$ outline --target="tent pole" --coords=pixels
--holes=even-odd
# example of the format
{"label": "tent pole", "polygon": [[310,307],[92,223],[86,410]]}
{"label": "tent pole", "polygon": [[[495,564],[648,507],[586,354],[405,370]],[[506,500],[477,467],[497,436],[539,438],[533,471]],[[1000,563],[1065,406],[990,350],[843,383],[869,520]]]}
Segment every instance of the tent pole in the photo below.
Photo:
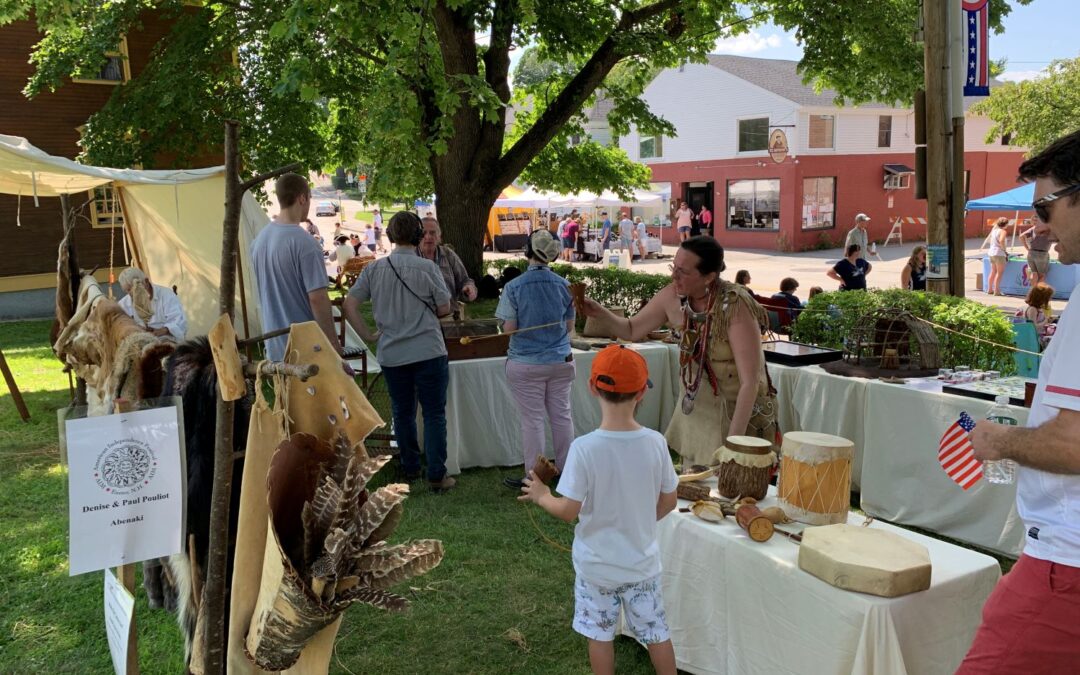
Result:
{"label": "tent pole", "polygon": [[[68,262],[69,268],[71,305],[73,313],[77,306],[81,281],[81,273],[78,261],[75,228],[74,212],[70,208],[69,194],[63,193],[59,195],[62,215],[62,227],[64,234],[68,241]],[[85,406],[87,402],[87,391],[85,379],[76,376],[76,386],[73,406]]]}
{"label": "tent pole", "polygon": [[[250,337],[250,333],[245,284],[243,272],[242,257],[239,250],[239,240],[237,237],[236,265],[237,279],[239,287],[244,338]],[[253,356],[249,353],[247,355],[250,360]]]}

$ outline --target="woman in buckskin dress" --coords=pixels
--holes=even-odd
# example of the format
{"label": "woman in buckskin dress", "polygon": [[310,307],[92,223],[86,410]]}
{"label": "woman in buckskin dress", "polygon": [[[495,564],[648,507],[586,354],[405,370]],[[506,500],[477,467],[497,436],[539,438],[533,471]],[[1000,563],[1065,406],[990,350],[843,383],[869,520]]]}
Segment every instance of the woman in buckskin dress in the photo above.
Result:
{"label": "woman in buckskin dress", "polygon": [[722,247],[711,236],[697,236],[682,242],[672,265],[672,281],[631,318],[618,317],[591,299],[586,299],[585,314],[600,321],[606,333],[621,340],[638,341],[666,323],[675,328],[680,340],[680,397],[665,435],[669,445],[683,457],[683,467],[714,465],[714,454],[728,436],[751,435],[775,442],[776,424],[776,400],[767,375],[761,341],[761,328],[766,322],[765,312],[745,288],[719,278],[724,268]]}

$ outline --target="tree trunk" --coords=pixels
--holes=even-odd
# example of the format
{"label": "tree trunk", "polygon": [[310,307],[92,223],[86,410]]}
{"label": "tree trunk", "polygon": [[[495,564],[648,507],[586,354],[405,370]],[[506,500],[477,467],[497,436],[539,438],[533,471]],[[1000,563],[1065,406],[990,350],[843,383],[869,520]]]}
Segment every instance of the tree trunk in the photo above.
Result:
{"label": "tree trunk", "polygon": [[468,188],[461,182],[451,177],[436,175],[435,180],[437,200],[438,216],[444,243],[449,244],[460,257],[471,278],[478,280],[486,273],[483,262],[483,243],[490,211],[493,206],[498,193],[493,197],[487,197]]}

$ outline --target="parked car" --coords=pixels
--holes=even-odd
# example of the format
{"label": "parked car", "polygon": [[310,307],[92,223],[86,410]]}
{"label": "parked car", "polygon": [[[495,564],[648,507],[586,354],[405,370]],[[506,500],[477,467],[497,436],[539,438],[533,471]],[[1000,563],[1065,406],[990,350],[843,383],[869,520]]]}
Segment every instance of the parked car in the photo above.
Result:
{"label": "parked car", "polygon": [[316,216],[333,216],[338,214],[338,206],[334,203],[330,201],[321,201],[316,204],[315,213]]}

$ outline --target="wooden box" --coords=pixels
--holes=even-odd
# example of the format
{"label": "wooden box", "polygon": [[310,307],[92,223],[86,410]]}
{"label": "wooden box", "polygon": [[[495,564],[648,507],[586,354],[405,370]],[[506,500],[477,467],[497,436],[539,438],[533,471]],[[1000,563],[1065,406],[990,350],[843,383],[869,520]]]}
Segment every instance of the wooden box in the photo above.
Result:
{"label": "wooden box", "polygon": [[[498,319],[480,319],[445,323],[441,324],[449,361],[496,357],[506,357],[509,347],[510,335],[503,335]],[[475,338],[482,336],[496,336],[461,344],[461,337]]]}

